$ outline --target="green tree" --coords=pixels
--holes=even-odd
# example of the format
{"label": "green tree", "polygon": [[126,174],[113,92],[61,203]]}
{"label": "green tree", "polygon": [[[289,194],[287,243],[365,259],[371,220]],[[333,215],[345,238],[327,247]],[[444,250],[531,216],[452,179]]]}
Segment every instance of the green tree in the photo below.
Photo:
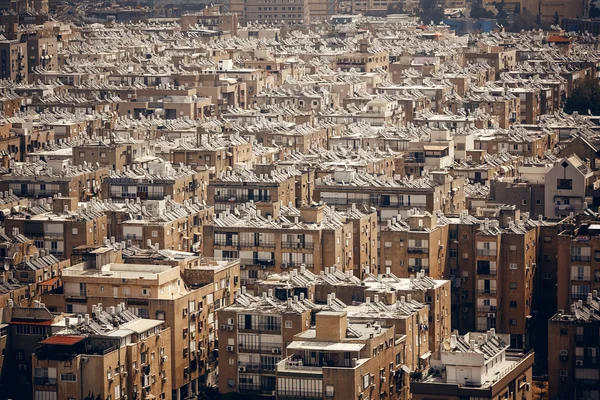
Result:
{"label": "green tree", "polygon": [[404,13],[403,4],[400,2],[393,2],[395,3],[390,2],[388,5],[387,10],[387,14],[402,14]]}
{"label": "green tree", "polygon": [[553,25],[559,25],[560,23],[560,17],[557,11],[556,11],[553,17]]}
{"label": "green tree", "polygon": [[419,7],[419,16],[424,24],[429,24],[432,22],[436,24],[440,23],[444,17],[444,11],[443,6],[439,0],[420,0]]}
{"label": "green tree", "polygon": [[472,7],[470,11],[470,17],[473,18],[479,19],[480,18],[494,18],[495,16],[493,12],[489,11],[482,6],[481,1],[478,1],[474,2]]}
{"label": "green tree", "polygon": [[596,18],[600,17],[600,10],[597,6],[597,0],[592,0],[590,3],[589,17],[592,18]]}
{"label": "green tree", "polygon": [[579,81],[575,86],[571,94],[567,99],[564,109],[566,113],[572,113],[576,111],[583,114],[588,114],[589,109],[593,115],[600,115],[600,83],[595,79],[589,76],[584,79]]}
{"label": "green tree", "polygon": [[528,11],[524,10],[518,15],[510,26],[508,30],[515,32],[519,32],[522,30],[531,30],[536,28],[540,25],[537,22],[535,17]]}
{"label": "green tree", "polygon": [[506,20],[508,16],[507,13],[504,8],[505,6],[505,1],[503,0],[500,2],[494,2],[493,4],[497,10],[497,15],[496,15],[498,20]]}

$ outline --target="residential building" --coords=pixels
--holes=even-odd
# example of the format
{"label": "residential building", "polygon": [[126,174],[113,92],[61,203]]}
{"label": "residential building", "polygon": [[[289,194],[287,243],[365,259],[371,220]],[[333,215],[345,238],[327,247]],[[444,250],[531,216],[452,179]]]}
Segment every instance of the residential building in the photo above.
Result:
{"label": "residential building", "polygon": [[351,209],[344,213],[324,205],[318,204],[298,209],[291,205],[285,206],[277,204],[263,208],[261,203],[248,203],[230,212],[218,214],[213,224],[204,227],[204,254],[208,256],[241,258],[243,284],[248,285],[270,273],[303,266],[316,274],[331,266],[343,271],[361,268],[363,273],[376,266],[376,235],[377,225],[374,220],[374,213]]}
{"label": "residential building", "polygon": [[598,360],[600,350],[598,346],[600,339],[600,298],[595,290],[587,295],[586,299],[573,302],[570,308],[559,310],[548,322],[549,327],[548,338],[548,398],[555,399],[592,398],[599,396],[598,382],[600,371]]}
{"label": "residential building", "polygon": [[546,174],[545,181],[545,210],[544,215],[548,217],[564,217],[573,212],[578,213],[585,209],[586,197],[588,190],[595,181],[594,175],[588,166],[580,159],[575,154],[556,163],[552,169]]}
{"label": "residential building", "polygon": [[394,327],[383,327],[377,324],[350,322],[346,311],[322,311],[316,314],[315,327],[295,335],[293,340],[287,347],[288,356],[279,363],[276,370],[277,386],[277,399],[296,398],[320,398],[345,399],[363,397],[380,396],[383,392],[392,399],[397,399],[405,384],[405,376],[402,367],[401,338],[396,339]]}
{"label": "residential building", "polygon": [[198,392],[200,386],[216,384],[217,358],[216,334],[217,310],[232,303],[235,290],[239,282],[238,262],[231,260],[218,260],[196,267],[219,270],[228,270],[220,281],[204,285],[196,289],[188,287],[182,278],[181,269],[169,265],[123,264],[120,255],[121,247],[118,243],[111,247],[102,247],[83,255],[84,262],[62,270],[63,293],[49,293],[42,296],[52,311],[81,314],[92,313],[92,307],[100,303],[105,307],[123,303],[139,317],[163,320],[172,331],[170,370],[169,374],[173,398],[180,399]]}
{"label": "residential building", "polygon": [[160,320],[140,318],[125,308],[124,303],[104,311],[93,305],[92,314],[65,316],[64,327],[53,335],[41,341],[32,356],[33,399],[48,398],[115,398],[129,397],[134,398],[154,397],[158,399],[171,399],[170,369],[171,347],[171,330]]}
{"label": "residential building", "polygon": [[462,336],[455,333],[443,343],[441,351],[441,359],[432,361],[433,374],[414,381],[410,385],[413,399],[420,400],[434,397],[456,400],[466,397],[476,397],[482,399],[515,398],[531,400],[533,396],[532,368],[534,356],[533,352],[525,353],[509,349],[509,335],[497,334],[494,329],[481,333],[468,333]]}

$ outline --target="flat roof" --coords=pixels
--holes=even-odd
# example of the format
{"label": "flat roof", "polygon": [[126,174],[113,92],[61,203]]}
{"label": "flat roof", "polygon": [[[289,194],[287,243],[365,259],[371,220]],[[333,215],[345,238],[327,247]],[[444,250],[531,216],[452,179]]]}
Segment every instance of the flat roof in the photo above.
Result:
{"label": "flat roof", "polygon": [[298,341],[294,341],[287,346],[287,349],[294,350],[312,350],[335,351],[359,351],[366,346],[365,344],[359,343],[351,343],[329,342]]}

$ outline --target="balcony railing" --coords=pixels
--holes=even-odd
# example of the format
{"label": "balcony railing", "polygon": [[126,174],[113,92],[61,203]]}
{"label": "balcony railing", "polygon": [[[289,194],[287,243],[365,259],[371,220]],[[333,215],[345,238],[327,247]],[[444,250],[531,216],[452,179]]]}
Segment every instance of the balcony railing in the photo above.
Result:
{"label": "balcony railing", "polygon": [[571,261],[586,262],[590,262],[591,260],[591,256],[577,255],[571,255],[571,258],[570,256]]}
{"label": "balcony railing", "polygon": [[496,289],[478,289],[477,292],[478,294],[489,295],[496,295],[497,292]]}
{"label": "balcony railing", "polygon": [[282,248],[304,249],[310,249],[310,250],[314,249],[314,243],[310,242],[311,243],[304,242],[306,243],[293,242],[285,241],[281,243]]}
{"label": "balcony railing", "polygon": [[263,242],[247,241],[239,241],[238,244],[239,247],[249,248],[258,247],[271,248],[275,248],[276,246],[274,242],[267,242],[261,241]]}
{"label": "balcony railing", "polygon": [[34,382],[32,382],[36,385],[55,385],[57,384],[57,380],[56,378],[40,377],[34,377]]}
{"label": "balcony railing", "polygon": [[429,248],[423,247],[411,247],[413,248],[408,248],[408,253],[427,254],[429,253]]}
{"label": "balcony railing", "polygon": [[491,312],[495,312],[497,311],[497,307],[495,306],[478,306],[477,309],[478,312],[485,312],[483,313]]}
{"label": "balcony railing", "polygon": [[497,275],[497,270],[495,269],[478,269],[477,272],[478,275],[490,275],[494,276]]}
{"label": "balcony railing", "polygon": [[477,255],[480,256],[496,256],[496,250],[494,249],[477,249]]}
{"label": "balcony railing", "polygon": [[281,362],[277,364],[277,372],[301,372],[318,373],[322,373],[322,367],[318,366],[314,366],[306,365],[300,360],[294,361],[286,359],[281,361]]}

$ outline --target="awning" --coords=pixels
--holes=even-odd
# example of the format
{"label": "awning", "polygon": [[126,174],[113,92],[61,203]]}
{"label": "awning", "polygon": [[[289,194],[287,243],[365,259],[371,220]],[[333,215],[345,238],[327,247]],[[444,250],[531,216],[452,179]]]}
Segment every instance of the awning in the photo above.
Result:
{"label": "awning", "polygon": [[296,349],[301,350],[338,351],[359,351],[366,346],[364,345],[366,344],[354,343],[322,342],[300,341],[295,341],[289,344],[287,348],[292,350]]}
{"label": "awning", "polygon": [[412,373],[411,372],[411,371],[409,367],[405,365],[402,365],[401,370],[408,374]]}
{"label": "awning", "polygon": [[433,352],[429,351],[420,356],[420,358],[424,360],[428,358],[433,354],[431,353]]}
{"label": "awning", "polygon": [[42,342],[43,344],[62,345],[72,345],[77,343],[81,341],[85,338],[84,336],[64,335],[54,335],[43,341]]}
{"label": "awning", "polygon": [[47,326],[51,326],[53,322],[53,320],[44,320],[40,321],[36,320],[12,320],[8,323],[10,323],[10,325],[26,325]]}
{"label": "awning", "polygon": [[54,286],[58,280],[59,279],[58,277],[54,277],[54,278],[49,279],[45,281],[39,283],[41,284],[38,285],[43,286]]}

